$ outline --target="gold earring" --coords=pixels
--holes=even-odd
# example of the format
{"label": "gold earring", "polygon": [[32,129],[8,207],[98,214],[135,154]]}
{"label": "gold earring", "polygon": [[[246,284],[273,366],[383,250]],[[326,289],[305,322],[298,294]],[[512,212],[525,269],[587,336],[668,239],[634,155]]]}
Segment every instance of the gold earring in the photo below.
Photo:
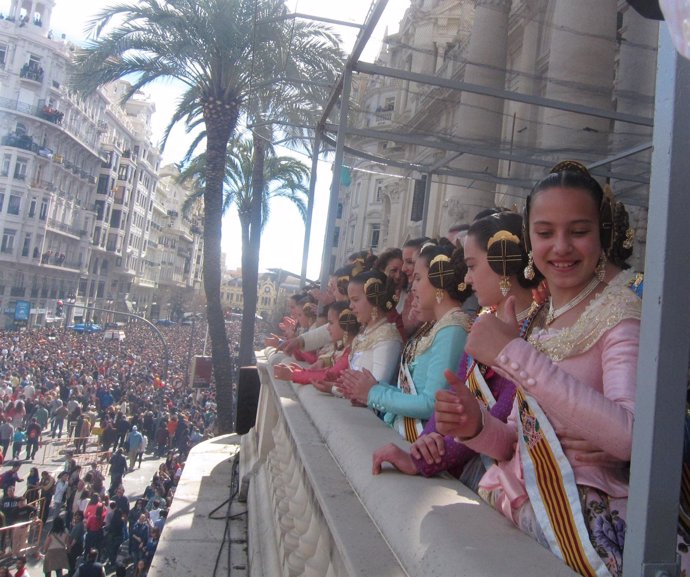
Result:
{"label": "gold earring", "polygon": [[511,286],[511,282],[509,276],[505,276],[500,278],[499,285],[500,291],[503,296],[507,296],[510,290]]}
{"label": "gold earring", "polygon": [[379,313],[378,308],[372,308],[371,315],[371,319],[374,323],[375,322],[377,321],[379,317]]}
{"label": "gold earring", "polygon": [[462,282],[458,284],[457,288],[459,292],[463,292],[467,290],[467,286],[465,282]]}
{"label": "gold earring", "polygon": [[607,258],[605,253],[603,251],[601,255],[595,270],[595,275],[601,283],[605,278]]}
{"label": "gold earring", "polygon": [[528,263],[523,272],[524,276],[527,280],[533,280],[536,275],[535,271],[532,250],[528,254]]}
{"label": "gold earring", "polygon": [[626,234],[625,239],[622,244],[625,249],[632,249],[634,245],[634,229],[630,228],[626,229]]}
{"label": "gold earring", "polygon": [[440,304],[443,302],[444,298],[445,295],[443,290],[439,288],[436,289],[436,294],[435,298],[437,303]]}

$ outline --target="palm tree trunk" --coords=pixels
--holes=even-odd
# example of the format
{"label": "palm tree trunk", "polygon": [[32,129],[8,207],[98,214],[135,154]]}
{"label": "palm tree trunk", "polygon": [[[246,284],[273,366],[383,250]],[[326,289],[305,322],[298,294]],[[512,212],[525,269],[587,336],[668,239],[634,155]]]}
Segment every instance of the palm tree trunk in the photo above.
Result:
{"label": "palm tree trunk", "polygon": [[253,140],[253,154],[250,226],[247,251],[243,243],[242,282],[244,305],[239,357],[241,366],[254,363],[254,341],[257,304],[258,275],[262,222],[262,206],[264,186],[265,140],[256,135]]}
{"label": "palm tree trunk", "polygon": [[203,270],[204,286],[207,303],[207,317],[216,392],[217,414],[217,426],[219,434],[231,433],[234,429],[234,411],[235,399],[232,379],[232,366],[224,318],[221,303],[221,248],[223,201],[223,183],[225,171],[225,161],[228,142],[237,122],[237,111],[233,114],[218,114],[216,109],[205,105],[204,114],[207,134],[206,165],[204,200],[204,266]]}

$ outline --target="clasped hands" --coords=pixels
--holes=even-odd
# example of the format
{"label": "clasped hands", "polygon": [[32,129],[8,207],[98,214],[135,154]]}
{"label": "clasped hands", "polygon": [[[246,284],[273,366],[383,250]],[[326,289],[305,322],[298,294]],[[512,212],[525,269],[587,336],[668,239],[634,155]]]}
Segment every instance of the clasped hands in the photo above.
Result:
{"label": "clasped hands", "polygon": [[378,382],[371,372],[366,369],[358,370],[347,369],[341,373],[338,379],[338,387],[342,392],[344,397],[350,400],[353,404],[357,404],[367,406],[368,396],[370,389]]}

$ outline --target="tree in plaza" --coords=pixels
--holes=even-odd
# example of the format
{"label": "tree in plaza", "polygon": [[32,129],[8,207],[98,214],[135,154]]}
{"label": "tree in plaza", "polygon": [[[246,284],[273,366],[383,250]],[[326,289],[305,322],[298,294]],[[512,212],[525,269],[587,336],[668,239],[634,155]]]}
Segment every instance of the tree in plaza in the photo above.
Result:
{"label": "tree in plaza", "polygon": [[[277,156],[272,146],[268,145],[264,150],[263,172],[260,185],[261,219],[258,229],[253,229],[254,199],[258,188],[255,184],[255,176],[256,156],[255,147],[251,139],[234,139],[229,143],[224,188],[223,213],[233,208],[237,210],[241,231],[243,302],[243,320],[247,315],[251,320],[247,299],[248,293],[253,295],[255,311],[258,281],[248,282],[245,277],[245,270],[251,270],[252,263],[258,263],[259,255],[253,250],[252,237],[259,237],[270,216],[271,202],[275,199],[285,199],[295,206],[304,221],[306,213],[305,197],[307,193],[308,167],[298,159],[290,156]],[[197,191],[203,190],[205,154],[201,153],[190,162],[180,176],[181,181],[193,180]],[[195,191],[186,199],[185,208],[193,204],[200,193]]]}
{"label": "tree in plaza", "polygon": [[282,0],[141,0],[128,4],[120,4],[104,9],[92,23],[93,38],[76,52],[72,78],[73,87],[87,93],[122,77],[133,80],[125,100],[144,87],[160,79],[175,79],[186,87],[166,132],[163,145],[173,125],[180,122],[203,124],[206,149],[204,167],[204,284],[207,301],[207,313],[217,397],[219,433],[233,431],[234,398],[231,377],[231,360],[220,299],[222,207],[227,145],[256,88],[279,83],[284,94],[292,92],[292,79],[281,74],[289,68],[288,62],[300,62],[297,79],[323,77],[320,58],[315,57],[321,48],[329,48],[333,39],[324,30],[314,36],[307,53],[299,53],[291,47],[295,22],[284,18],[286,9]]}

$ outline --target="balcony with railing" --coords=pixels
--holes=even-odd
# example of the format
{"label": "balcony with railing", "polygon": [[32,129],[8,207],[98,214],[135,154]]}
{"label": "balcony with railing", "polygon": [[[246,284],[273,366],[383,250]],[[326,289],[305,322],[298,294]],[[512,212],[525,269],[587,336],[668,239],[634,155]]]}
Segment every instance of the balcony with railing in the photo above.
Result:
{"label": "balcony with railing", "polygon": [[44,78],[44,71],[42,67],[38,65],[33,62],[29,62],[24,64],[20,70],[20,78],[26,80],[32,81],[33,82],[42,83]]}
{"label": "balcony with railing", "polygon": [[49,229],[75,237],[80,238],[86,235],[87,231],[80,227],[69,225],[65,223],[60,222],[55,219],[48,219],[47,226]]}
{"label": "balcony with railing", "polygon": [[249,520],[249,564],[258,576],[323,575],[333,576],[378,575],[416,577],[435,575],[469,575],[476,577],[548,575],[552,577],[574,577],[574,573],[556,557],[510,523],[456,479],[409,476],[388,469],[378,476],[371,475],[371,455],[375,449],[391,442],[409,448],[408,444],[369,410],[351,406],[349,401],[321,393],[313,387],[296,385],[273,378],[273,365],[286,357],[270,349],[257,355],[261,387],[255,427],[242,437],[240,456],[241,498],[246,497],[252,514]]}
{"label": "balcony with railing", "polygon": [[79,271],[82,267],[82,261],[79,259],[67,259],[66,255],[58,251],[48,250],[41,254],[34,253],[34,259],[39,261],[42,266],[51,266],[75,270]]}

